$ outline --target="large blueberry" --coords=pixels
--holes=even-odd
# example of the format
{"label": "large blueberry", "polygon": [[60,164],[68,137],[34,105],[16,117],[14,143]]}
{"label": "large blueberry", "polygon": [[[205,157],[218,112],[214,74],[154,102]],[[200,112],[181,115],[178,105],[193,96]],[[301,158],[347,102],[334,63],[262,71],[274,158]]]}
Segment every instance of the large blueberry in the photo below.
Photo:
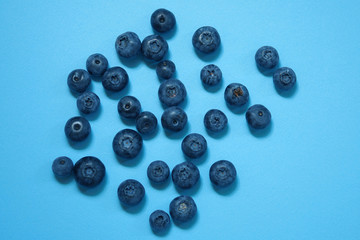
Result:
{"label": "large blueberry", "polygon": [[264,46],[260,48],[259,48],[256,53],[255,56],[255,60],[258,67],[261,71],[265,71],[270,70],[274,68],[278,65],[279,61],[279,55],[276,49],[270,46]]}
{"label": "large blueberry", "polygon": [[160,62],[159,62],[156,67],[156,72],[159,79],[170,79],[174,74],[176,70],[176,66],[175,65],[172,61],[168,60],[164,60]]}
{"label": "large blueberry", "polygon": [[104,178],[106,170],[104,164],[97,158],[92,156],[82,157],[79,161],[77,161],[74,167],[74,174],[76,182],[80,185],[86,187],[94,187],[100,184]]}
{"label": "large blueberry", "polygon": [[162,115],[161,119],[161,123],[164,129],[169,130],[174,132],[178,132],[185,128],[185,127],[187,123],[187,115],[184,111],[184,110],[179,107],[174,106],[176,107],[171,107],[166,109]]}
{"label": "large blueberry", "polygon": [[115,136],[112,144],[114,152],[119,156],[124,158],[131,159],[136,157],[140,152],[142,148],[143,142],[143,140],[140,134],[135,131],[131,129],[126,129],[119,131]]}
{"label": "large blueberry", "polygon": [[211,109],[205,114],[204,119],[204,124],[207,130],[214,132],[218,132],[222,130],[227,126],[228,120],[225,114],[221,111],[217,109]]}
{"label": "large blueberry", "polygon": [[117,108],[119,113],[121,117],[131,119],[135,119],[140,113],[141,109],[141,105],[138,99],[132,96],[125,96],[119,100]]}
{"label": "large blueberry", "polygon": [[91,127],[89,122],[84,117],[78,116],[79,117],[74,117],[69,119],[66,123],[64,129],[66,137],[73,141],[81,141],[88,137],[91,131]]}
{"label": "large blueberry", "polygon": [[212,183],[216,186],[220,187],[224,187],[228,186],[235,181],[237,173],[235,168],[233,164],[229,161],[225,160],[221,160],[216,162],[211,166],[209,173],[210,179]]}
{"label": "large blueberry", "polygon": [[207,148],[207,142],[205,138],[201,135],[197,133],[191,133],[184,138],[181,145],[182,150],[185,155],[190,158],[195,159],[200,157],[206,152]]}
{"label": "large blueberry", "polygon": [[214,86],[220,83],[220,82],[222,78],[222,73],[219,67],[213,64],[209,64],[211,65],[206,65],[206,66],[202,68],[200,76],[202,83],[208,86]]}
{"label": "large blueberry", "polygon": [[194,186],[198,181],[200,177],[200,173],[198,168],[193,163],[189,162],[184,162],[175,166],[172,171],[172,179],[175,186],[182,189],[188,189]]}
{"label": "large blueberry", "polygon": [[149,220],[150,225],[152,230],[155,234],[160,233],[162,233],[168,230],[170,226],[171,221],[169,216],[165,211],[161,210],[156,210],[150,215]]}
{"label": "large blueberry", "polygon": [[112,67],[107,70],[104,74],[102,80],[102,84],[105,89],[111,91],[120,91],[125,88],[128,83],[129,79],[127,72],[122,68],[120,67]]}
{"label": "large blueberry", "polygon": [[149,135],[153,133],[156,130],[158,122],[156,117],[153,113],[146,111],[144,111],[139,114],[136,119],[136,128],[138,132],[144,135]]}
{"label": "large blueberry", "polygon": [[86,62],[86,66],[87,70],[91,75],[96,76],[98,77],[103,75],[107,69],[108,67],[108,61],[106,58],[106,57],[99,53],[95,53],[97,54],[91,54],[93,55],[89,56]]}
{"label": "large blueberry", "polygon": [[165,32],[169,31],[174,28],[175,24],[176,24],[176,20],[174,15],[171,11],[161,8],[162,9],[157,9],[151,16],[151,24],[153,28],[154,29],[159,32]]}
{"label": "large blueberry", "polygon": [[180,80],[174,79],[170,79],[161,83],[161,84],[158,91],[158,96],[161,103],[169,107],[178,105],[184,101],[186,97],[186,90],[184,85]]}
{"label": "large blueberry", "polygon": [[230,83],[226,88],[224,94],[225,101],[230,105],[233,106],[240,106],[244,105],[248,102],[249,98],[249,93],[246,87],[243,85],[239,83]]}
{"label": "large blueberry", "polygon": [[296,77],[295,73],[291,68],[287,67],[283,67],[276,70],[273,76],[273,81],[276,88],[280,90],[288,90],[292,88],[296,83]]}
{"label": "large blueberry", "polygon": [[147,171],[147,175],[148,177],[153,183],[158,184],[164,183],[168,179],[170,174],[170,170],[167,164],[163,161],[157,160],[158,161],[154,161],[148,166]]}
{"label": "large blueberry", "polygon": [[145,190],[142,184],[136,180],[132,179],[128,179],[128,180],[123,181],[119,186],[117,191],[118,197],[121,203],[126,206],[134,206],[140,203],[142,199],[143,199],[145,194]]}
{"label": "large blueberry", "polygon": [[152,60],[159,61],[165,56],[168,50],[168,45],[165,39],[158,35],[150,35],[145,38],[142,42],[141,47],[142,54],[143,54],[145,58]]}
{"label": "large blueberry", "polygon": [[197,212],[197,206],[195,202],[192,197],[188,196],[180,196],[173,199],[170,204],[169,209],[170,214],[173,220],[178,223],[184,223],[189,221],[194,218]]}
{"label": "large blueberry", "polygon": [[215,51],[220,45],[221,41],[220,36],[217,30],[214,28],[210,26],[204,26],[196,30],[192,38],[192,43],[195,48],[196,49],[201,52],[206,53],[210,53]]}
{"label": "large blueberry", "polygon": [[95,93],[91,92],[84,92],[84,93],[80,95],[77,99],[77,106],[80,112],[84,113],[85,114],[89,114],[95,112],[99,108],[100,104],[100,100],[98,96]]}
{"label": "large blueberry", "polygon": [[255,104],[248,109],[246,113],[246,118],[248,125],[255,129],[262,129],[269,125],[269,124],[271,120],[271,114],[269,110],[264,106],[260,104]]}
{"label": "large blueberry", "polygon": [[118,36],[115,42],[115,47],[116,51],[120,57],[129,58],[135,57],[135,56],[139,55],[141,47],[141,42],[137,34],[133,32],[126,32]]}
{"label": "large blueberry", "polygon": [[70,158],[63,156],[56,158],[53,162],[52,166],[52,170],[55,176],[60,177],[67,177],[71,175],[73,170],[73,162]]}
{"label": "large blueberry", "polygon": [[90,74],[85,70],[81,69],[78,69],[74,70],[68,75],[67,82],[69,88],[73,91],[79,93],[85,92],[91,82]]}

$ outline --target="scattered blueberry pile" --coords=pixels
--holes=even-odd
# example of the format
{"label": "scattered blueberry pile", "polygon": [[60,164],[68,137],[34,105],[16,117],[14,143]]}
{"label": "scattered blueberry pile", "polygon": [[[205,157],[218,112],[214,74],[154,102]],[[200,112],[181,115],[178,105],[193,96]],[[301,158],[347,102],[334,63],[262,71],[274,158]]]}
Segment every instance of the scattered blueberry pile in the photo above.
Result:
{"label": "scattered blueberry pile", "polygon": [[[163,81],[160,86],[158,92],[159,99],[165,110],[161,117],[161,125],[167,131],[178,132],[184,129],[188,121],[186,112],[178,105],[186,99],[186,89],[183,83],[179,80],[172,78],[176,70],[175,64],[169,60],[162,60],[168,51],[168,43],[159,35],[149,35],[141,42],[137,34],[130,32],[126,32],[116,37],[115,48],[118,55],[123,58],[134,58],[140,55],[151,61],[159,61],[156,67],[157,76]],[[69,74],[67,83],[72,92],[78,94],[77,101],[77,106],[80,112],[86,115],[96,112],[100,105],[100,99],[95,93],[87,91],[91,81],[91,77],[101,77],[103,87],[109,91],[118,92],[125,88],[129,81],[128,73],[121,67],[108,68],[108,61],[103,55],[98,53],[90,56],[86,62],[86,70],[76,69]],[[141,111],[141,103],[135,96],[126,96],[120,99],[117,107],[119,115],[123,118],[135,120],[137,131],[130,129],[123,129],[116,134],[112,143],[114,152],[120,157],[126,159],[134,159],[140,152],[143,145],[142,135],[151,135],[156,130],[158,123],[156,116],[148,111]],[[52,169],[56,177],[61,178],[68,177],[73,174],[76,181],[81,187],[90,188],[98,186],[102,181],[106,172],[104,164],[98,158],[91,156],[86,156],[77,161],[75,165],[69,157],[58,157],[53,161]],[[280,91],[286,91],[292,88],[296,82],[296,75],[292,69],[285,67],[276,69],[279,63],[279,55],[275,48],[268,46],[263,46],[256,52],[255,59],[258,69],[265,74],[273,73],[273,81],[276,88]],[[180,189],[189,189],[196,185],[200,178],[200,172],[196,165],[190,161],[186,161],[175,166],[171,173],[171,177],[175,186]],[[192,44],[197,51],[207,54],[217,50],[221,42],[220,35],[214,27],[204,26],[196,30],[192,39]],[[198,206],[190,196],[178,196],[170,202],[169,212],[173,221],[180,224],[190,221],[196,214]],[[221,160],[214,163],[209,170],[209,176],[213,185],[221,188],[230,186],[236,180],[236,170],[233,164],[226,160]],[[124,181],[119,185],[117,193],[121,204],[128,207],[135,206],[141,202],[145,194],[145,189],[141,183],[134,179],[129,179]],[[181,145],[182,151],[188,160],[200,158],[207,150],[207,142],[203,135],[196,133],[191,133],[184,138]],[[65,125],[65,134],[70,141],[82,141],[87,138],[91,130],[91,125],[87,119],[79,115],[68,120]],[[245,85],[238,83],[231,83],[225,88],[224,97],[229,107],[245,107],[249,99],[249,92]],[[271,120],[271,113],[265,106],[257,104],[248,108],[246,115],[247,122],[252,129],[262,129],[267,127]],[[171,31],[177,23],[173,13],[165,9],[158,9],[151,16],[151,26],[159,33]],[[204,126],[210,132],[219,132],[224,130],[229,122],[226,115],[218,109],[211,109],[204,116]],[[148,166],[147,175],[152,184],[163,184],[169,179],[170,169],[164,161],[154,161]],[[218,66],[211,64],[206,66],[201,70],[200,78],[204,86],[209,87],[218,85],[222,79],[222,72]],[[163,233],[170,227],[170,217],[164,210],[156,210],[150,215],[149,222],[154,233]]]}

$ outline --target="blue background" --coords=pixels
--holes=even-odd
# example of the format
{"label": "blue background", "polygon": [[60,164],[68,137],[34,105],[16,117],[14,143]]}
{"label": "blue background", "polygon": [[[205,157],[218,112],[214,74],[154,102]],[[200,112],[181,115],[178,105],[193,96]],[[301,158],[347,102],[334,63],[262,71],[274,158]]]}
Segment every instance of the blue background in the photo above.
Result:
{"label": "blue background", "polygon": [[[198,216],[191,226],[183,228],[173,225],[167,235],[161,238],[227,239],[360,239],[360,149],[359,145],[360,81],[359,1],[220,1],[199,0],[186,3],[182,1],[30,1],[1,1],[0,2],[1,100],[0,150],[1,156],[0,193],[0,239],[158,239],[151,231],[148,222],[149,214],[156,209],[168,210],[169,202],[179,194],[171,182],[165,189],[154,189],[147,179],[146,168],[150,162],[159,159],[166,161],[171,168],[184,160],[180,146],[183,137],[190,132],[202,133],[208,141],[208,154],[197,163],[201,173],[201,183],[195,190],[184,192],[193,196],[198,206]],[[126,31],[134,31],[142,38],[153,33],[149,20],[153,11],[162,6],[176,14],[177,28],[174,34],[167,35],[170,51],[168,56],[177,66],[177,78],[184,82],[188,92],[187,102],[184,107],[189,117],[189,127],[184,133],[167,136],[160,125],[156,138],[145,140],[142,155],[136,161],[118,162],[110,145],[114,136],[122,128],[134,128],[133,124],[121,121],[116,109],[118,99],[124,95],[134,95],[141,101],[143,110],[151,111],[160,119],[163,109],[156,94],[159,84],[153,65],[138,61],[121,63],[114,49],[114,42],[117,36]],[[79,115],[75,98],[70,92],[66,83],[67,76],[74,68],[84,68],[87,57],[97,51],[107,56],[110,66],[124,66],[130,77],[129,87],[119,94],[106,94],[100,82],[93,81],[91,88],[101,99],[102,108],[99,115],[91,119],[92,135],[84,144],[70,145],[63,132],[65,122],[72,116]],[[95,191],[85,192],[79,189],[73,179],[63,184],[54,178],[51,169],[52,159],[65,154],[75,161],[90,154],[99,157],[107,167],[107,177],[104,185]],[[265,133],[252,133],[247,126],[244,111],[230,111],[223,100],[223,90],[231,82],[240,82],[248,87],[250,94],[250,104],[261,103],[268,107],[273,116],[271,128]],[[255,66],[254,55],[257,49],[264,45],[271,45],[278,49],[282,66],[293,67],[298,77],[297,91],[289,95],[279,95],[274,88],[272,78],[262,75]],[[216,192],[210,184],[208,170],[212,163],[224,158],[233,162],[238,172],[238,181],[230,192]],[[222,39],[221,50],[209,57],[198,56],[192,47],[191,38],[195,30],[202,25],[210,25],[218,29]],[[134,178],[142,182],[146,189],[146,199],[140,207],[133,209],[122,209],[116,194],[118,184],[128,178]],[[220,108],[229,117],[229,130],[222,136],[209,136],[203,126],[203,115],[211,108]],[[216,63],[223,71],[223,83],[218,91],[210,92],[204,89],[199,78],[201,68],[208,63]]]}

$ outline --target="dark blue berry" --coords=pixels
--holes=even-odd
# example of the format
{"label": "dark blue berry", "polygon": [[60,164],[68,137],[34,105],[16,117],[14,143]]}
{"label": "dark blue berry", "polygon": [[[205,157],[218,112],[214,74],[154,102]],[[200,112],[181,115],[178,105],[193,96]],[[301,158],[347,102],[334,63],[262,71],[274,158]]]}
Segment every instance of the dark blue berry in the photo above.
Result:
{"label": "dark blue berry", "polygon": [[214,132],[218,132],[222,130],[227,126],[228,120],[225,114],[221,111],[217,109],[211,109],[205,114],[204,119],[204,124],[207,130]]}
{"label": "dark blue berry", "polygon": [[86,66],[87,70],[91,75],[96,76],[98,77],[103,75],[107,69],[108,67],[108,60],[101,54],[97,53],[90,56],[89,57],[86,62]]}
{"label": "dark blue berry", "polygon": [[74,167],[74,174],[76,182],[80,185],[86,187],[94,187],[100,184],[104,178],[105,176],[105,172],[106,172],[104,164],[97,158],[92,156],[82,157],[79,161],[77,161]]}
{"label": "dark blue berry", "polygon": [[70,89],[75,92],[80,93],[84,92],[87,89],[91,82],[90,74],[85,70],[81,69],[75,69],[77,70],[73,70],[68,76],[67,83]]}
{"label": "dark blue berry", "polygon": [[153,133],[156,130],[158,121],[157,120],[156,116],[152,113],[147,111],[144,111],[139,114],[136,119],[136,128],[138,132],[144,135],[149,135]]}
{"label": "dark blue berry", "polygon": [[102,84],[105,89],[111,91],[120,91],[125,88],[128,83],[129,79],[127,72],[122,68],[120,67],[112,67],[107,70],[104,74],[102,80]]}
{"label": "dark blue berry", "polygon": [[167,164],[163,161],[157,160],[159,161],[154,161],[148,166],[147,171],[147,175],[151,182],[158,184],[164,183],[168,179],[170,174],[170,170]]}
{"label": "dark blue berry", "polygon": [[235,168],[233,164],[230,162],[226,160],[222,160],[215,162],[211,167],[209,173],[210,179],[212,183],[216,186],[220,187],[224,187],[228,186],[234,182],[236,178],[237,173]]}
{"label": "dark blue berry", "polygon": [[158,91],[158,96],[161,103],[169,107],[173,106],[177,106],[185,100],[187,94],[186,91],[184,84],[179,80],[175,79],[171,79],[163,82],[161,84]]}
{"label": "dark blue berry", "polygon": [[224,94],[225,101],[230,105],[233,106],[240,106],[244,105],[248,102],[249,98],[249,93],[246,87],[243,85],[239,83],[232,83],[226,87]]}
{"label": "dark blue berry", "polygon": [[159,61],[165,56],[168,50],[168,45],[165,39],[158,35],[150,35],[145,38],[142,42],[141,47],[142,54],[143,54],[145,58],[152,60]]}
{"label": "dark blue berry", "polygon": [[95,112],[99,108],[100,104],[100,100],[98,96],[95,93],[91,92],[84,92],[84,93],[80,95],[77,99],[77,106],[80,112],[84,113],[85,114],[89,114]]}
{"label": "dark blue berry", "polygon": [[249,125],[250,126],[255,129],[262,129],[269,125],[269,124],[271,120],[271,114],[269,110],[265,107],[264,106],[259,104],[255,104],[248,109],[246,113],[246,119]]}
{"label": "dark blue berry", "polygon": [[192,197],[188,196],[179,196],[172,200],[169,207],[169,211],[172,218],[176,223],[184,223],[189,221],[194,218],[197,212],[197,207],[195,202]]}
{"label": "dark blue berry", "polygon": [[131,119],[135,119],[140,113],[141,109],[141,105],[138,99],[132,96],[125,96],[119,100],[117,108],[119,113],[121,117]]}
{"label": "dark blue berry", "polygon": [[71,118],[66,122],[64,130],[67,137],[68,138],[73,141],[81,141],[88,137],[91,131],[91,127],[89,122],[83,117],[77,116],[79,117],[75,117]]}
{"label": "dark blue berry", "polygon": [[169,31],[175,27],[176,21],[174,14],[170,11],[165,9],[157,9],[151,16],[151,24],[153,28],[154,29],[159,32],[165,32]]}
{"label": "dark blue berry", "polygon": [[176,70],[175,64],[172,61],[168,60],[164,60],[160,62],[159,62],[156,67],[156,71],[157,75],[160,79],[170,79],[174,74]]}
{"label": "dark blue berry", "polygon": [[198,168],[193,163],[189,162],[184,162],[175,166],[172,171],[172,179],[175,186],[182,189],[188,189],[194,186],[198,181],[200,177],[200,173]]}
{"label": "dark blue berry", "polygon": [[196,49],[201,52],[206,53],[210,53],[215,51],[220,45],[221,41],[220,36],[216,29],[210,26],[203,26],[205,27],[201,27],[197,30],[195,32],[192,38],[192,43],[195,48]]}
{"label": "dark blue berry", "polygon": [[206,151],[207,149],[207,142],[205,138],[201,135],[197,133],[191,133],[184,138],[181,145],[183,153],[188,157],[194,159],[201,157]]}
{"label": "dark blue berry", "polygon": [[125,129],[120,131],[115,135],[115,136],[112,144],[114,152],[119,156],[124,158],[131,159],[136,157],[140,152],[142,148],[143,142],[141,135],[135,131],[131,129]]}
{"label": "dark blue berry", "polygon": [[288,90],[292,88],[296,83],[296,76],[294,71],[290,68],[287,67],[283,67],[276,70],[273,76],[273,81],[276,88],[280,90]]}
{"label": "dark blue berry", "polygon": [[168,214],[165,211],[161,210],[156,210],[150,215],[149,220],[150,225],[152,230],[155,234],[160,233],[166,232],[169,229],[170,225],[170,218]]}
{"label": "dark blue berry", "polygon": [[142,184],[136,180],[132,179],[128,179],[128,180],[123,181],[119,186],[117,191],[118,197],[121,203],[126,206],[134,206],[140,203],[142,199],[143,199],[145,194],[145,190]]}
{"label": "dark blue berry", "polygon": [[171,107],[166,109],[162,115],[161,119],[161,123],[164,129],[169,130],[174,132],[178,132],[185,128],[185,127],[187,123],[187,115],[184,111],[184,110],[179,107]]}
{"label": "dark blue berry", "polygon": [[219,84],[222,78],[222,73],[219,67],[213,64],[211,64],[202,68],[200,76],[202,83],[208,86],[213,86]]}
{"label": "dark blue berry", "polygon": [[70,158],[63,156],[61,157],[59,157],[54,160],[52,166],[52,170],[55,176],[58,177],[67,177],[71,175],[73,170],[73,162]]}
{"label": "dark blue berry", "polygon": [[129,58],[135,57],[135,56],[139,55],[141,47],[141,42],[137,34],[133,32],[125,32],[117,37],[115,44],[115,47],[116,51],[120,57]]}
{"label": "dark blue berry", "polygon": [[279,61],[279,57],[278,53],[276,49],[270,46],[264,46],[260,48],[259,48],[255,55],[255,60],[258,67],[261,71],[266,71],[270,70],[274,68],[278,65]]}

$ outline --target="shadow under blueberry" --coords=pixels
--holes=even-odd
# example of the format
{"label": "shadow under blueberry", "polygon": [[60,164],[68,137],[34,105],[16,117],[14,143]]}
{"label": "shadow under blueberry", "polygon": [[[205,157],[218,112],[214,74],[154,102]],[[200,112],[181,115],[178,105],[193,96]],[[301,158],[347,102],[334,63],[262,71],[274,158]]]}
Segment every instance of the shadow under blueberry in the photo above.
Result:
{"label": "shadow under blueberry", "polygon": [[263,129],[255,129],[248,125],[248,128],[252,135],[258,138],[260,138],[268,136],[272,131],[273,125],[273,121],[271,121],[269,125]]}
{"label": "shadow under blueberry", "polygon": [[54,174],[54,178],[60,183],[63,184],[67,184],[73,181],[73,174],[70,174],[72,175],[66,177],[62,177],[56,176]]}
{"label": "shadow under blueberry", "polygon": [[219,57],[223,50],[223,48],[221,44],[220,45],[214,52],[210,53],[204,53],[199,51],[194,48],[194,50],[197,56],[202,60],[206,62],[211,62],[215,60]]}
{"label": "shadow under blueberry", "polygon": [[171,181],[171,173],[169,177],[164,183],[155,183],[150,180],[149,181],[152,187],[158,190],[162,190],[168,187]]}
{"label": "shadow under blueberry", "polygon": [[156,137],[157,133],[158,135],[159,129],[159,122],[158,125],[154,131],[153,133],[145,135],[142,134],[143,141],[144,140],[149,140],[155,137]]}
{"label": "shadow under blueberry", "polygon": [[96,82],[101,82],[102,80],[102,76],[95,76],[91,75],[91,79]]}
{"label": "shadow under blueberry", "polygon": [[209,92],[214,93],[218,91],[222,88],[224,80],[222,79],[217,85],[211,86],[207,85],[202,82],[202,84],[205,90]]}
{"label": "shadow under blueberry", "polygon": [[111,99],[116,100],[120,100],[121,97],[128,95],[128,94],[130,90],[130,79],[128,83],[125,87],[125,88],[119,91],[115,92],[116,91],[112,91],[106,90],[104,87],[104,90],[107,96]]}
{"label": "shadow under blueberry", "polygon": [[122,122],[123,123],[127,126],[134,126],[135,124],[135,119],[121,117],[119,114],[119,116]]}
{"label": "shadow under blueberry", "polygon": [[140,54],[131,58],[124,58],[118,55],[119,61],[124,65],[127,67],[131,68],[135,68],[139,66],[141,64],[142,60],[141,53],[138,53]]}
{"label": "shadow under blueberry", "polygon": [[191,162],[197,165],[201,165],[202,164],[208,159],[209,153],[209,147],[204,154],[200,157],[195,159],[191,158],[190,158],[184,154],[183,154],[186,160],[187,161]]}
{"label": "shadow under blueberry", "polygon": [[82,141],[74,141],[68,138],[67,139],[68,142],[71,147],[78,150],[84,149],[89,146],[92,140],[93,136],[92,132],[90,132],[89,136],[85,139]]}
{"label": "shadow under blueberry", "polygon": [[213,132],[207,129],[206,130],[207,134],[211,137],[217,139],[219,139],[225,136],[229,131],[229,122],[224,129],[218,132]]}
{"label": "shadow under blueberry", "polygon": [[[190,97],[186,96],[182,102],[179,104],[175,106],[182,108],[184,111],[188,103],[188,98]],[[172,106],[167,106],[167,105],[160,102],[162,107],[163,107],[164,110]]]}
{"label": "shadow under blueberry", "polygon": [[159,35],[165,39],[166,40],[168,40],[175,36],[175,33],[176,35],[178,28],[176,23],[175,26],[170,31],[166,32],[157,32],[157,31],[153,29],[153,31],[155,35]]}
{"label": "shadow under blueberry", "polygon": [[275,87],[276,90],[279,95],[285,98],[289,98],[293,97],[296,93],[298,88],[298,83],[296,82],[294,86],[291,89],[287,90],[279,90],[279,89]]}
{"label": "shadow under blueberry", "polygon": [[219,194],[224,196],[228,195],[232,195],[234,193],[238,186],[238,177],[236,177],[235,181],[230,185],[226,187],[219,187],[213,184],[212,185],[213,189]]}
{"label": "shadow under blueberry", "polygon": [[134,206],[128,206],[123,204],[119,201],[120,206],[121,204],[122,209],[129,213],[133,214],[137,214],[141,212],[145,205],[147,200],[147,198],[146,193],[140,203]]}
{"label": "shadow under blueberry", "polygon": [[164,129],[165,134],[168,138],[173,139],[179,139],[184,138],[187,133],[189,129],[189,122],[187,122],[186,126],[182,130],[178,132],[174,132],[169,130]]}
{"label": "shadow under blueberry", "polygon": [[82,193],[88,196],[95,196],[101,193],[105,187],[108,180],[107,179],[107,174],[105,174],[104,178],[101,183],[97,186],[93,188],[90,188],[82,186],[78,184],[77,185],[77,186],[81,193]]}
{"label": "shadow under blueberry", "polygon": [[94,112],[89,114],[85,114],[79,111],[80,115],[90,121],[96,120],[100,115],[103,110],[103,108],[101,104],[100,104],[98,109]]}
{"label": "shadow under blueberry", "polygon": [[226,103],[229,110],[235,114],[244,114],[247,110],[249,108],[250,102],[250,97],[248,101],[246,104],[245,104],[241,106],[233,106],[227,103]]}
{"label": "shadow under blueberry", "polygon": [[139,164],[139,162],[143,159],[145,154],[144,149],[144,143],[143,146],[140,152],[135,158],[131,159],[122,158],[115,154],[115,153],[113,154],[117,157],[116,158],[121,165],[129,167],[133,167]]}
{"label": "shadow under blueberry", "polygon": [[199,210],[197,210],[197,212],[195,216],[189,221],[184,223],[180,223],[175,221],[173,221],[176,226],[182,229],[189,229],[193,227],[194,227],[198,220],[199,216]]}
{"label": "shadow under blueberry", "polygon": [[182,189],[176,186],[175,187],[176,191],[181,195],[192,196],[196,194],[199,190],[201,186],[202,182],[201,179],[201,175],[198,181],[192,188],[188,189]]}

